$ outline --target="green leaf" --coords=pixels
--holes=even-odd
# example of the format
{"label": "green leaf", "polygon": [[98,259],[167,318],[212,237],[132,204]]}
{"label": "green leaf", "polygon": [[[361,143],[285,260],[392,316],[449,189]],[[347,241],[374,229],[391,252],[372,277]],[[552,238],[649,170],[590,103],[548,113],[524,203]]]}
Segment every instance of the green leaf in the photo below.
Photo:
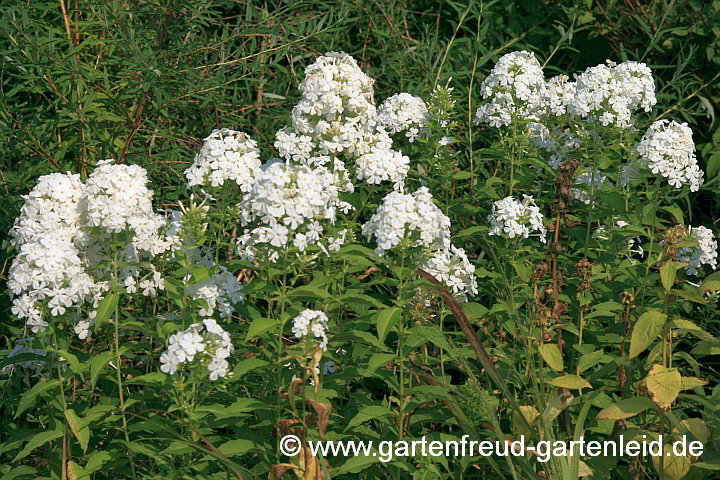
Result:
{"label": "green leaf", "polygon": [[406,330],[407,333],[416,334],[440,348],[451,354],[453,353],[453,349],[447,340],[443,332],[438,327],[424,326],[419,326]]}
{"label": "green leaf", "polygon": [[547,382],[558,387],[572,389],[590,388],[591,384],[587,381],[578,375],[569,374],[558,377],[552,379]]}
{"label": "green leaf", "polygon": [[578,373],[581,373],[598,364],[604,357],[604,353],[601,349],[593,352],[580,356],[578,363]]}
{"label": "green leaf", "polygon": [[630,346],[629,358],[635,358],[647,348],[658,336],[662,331],[668,316],[661,312],[651,310],[641,315],[633,328]]}
{"label": "green leaf", "polygon": [[287,296],[294,299],[314,302],[319,301],[323,301],[331,298],[327,291],[310,285],[298,287],[288,292]]}
{"label": "green leaf", "polygon": [[155,386],[159,386],[163,384],[168,381],[168,377],[165,373],[159,372],[152,372],[147,374],[142,375],[128,379],[123,382],[126,385],[138,385]]}
{"label": "green leaf", "polygon": [[46,361],[46,356],[33,353],[21,353],[12,356],[12,357],[9,356],[1,360],[0,361],[0,370],[10,365],[31,361]]}
{"label": "green leaf", "polygon": [[246,342],[247,341],[259,336],[268,331],[275,328],[279,325],[279,320],[272,318],[260,318],[255,320],[250,324],[246,338]]}
{"label": "green leaf", "polygon": [[655,406],[652,400],[646,397],[632,397],[618,402],[607,407],[597,414],[597,419],[620,420],[632,417],[641,413]]}
{"label": "green leaf", "polygon": [[84,467],[79,466],[73,462],[70,462],[74,470],[75,480],[80,480],[89,476],[94,472],[100,469],[104,464],[112,459],[110,453],[106,451],[96,451],[91,454],[88,461]]}
{"label": "green leaf", "polygon": [[371,296],[363,294],[357,293],[350,293],[337,297],[338,302],[345,304],[358,304],[367,306],[371,306],[377,308],[384,308],[385,306],[383,303]]}
{"label": "green leaf", "polygon": [[389,409],[380,405],[371,405],[361,408],[357,413],[348,423],[344,430],[345,432],[354,427],[371,420],[379,420],[387,423],[391,413]]}
{"label": "green leaf", "polygon": [[720,341],[712,341],[702,340],[695,345],[692,350],[691,353],[695,355],[720,355]]}
{"label": "green leaf", "polygon": [[664,264],[660,267],[660,275],[663,286],[668,293],[672,288],[674,284],[676,276],[677,270],[676,262],[669,261]]}
{"label": "green leaf", "polygon": [[366,370],[363,376],[369,376],[373,374],[380,367],[385,365],[395,359],[395,354],[376,353],[371,356]]}
{"label": "green leaf", "polygon": [[263,367],[269,364],[269,362],[260,359],[254,358],[249,358],[241,361],[237,364],[232,373],[231,382],[237,381],[244,375],[250,371],[258,368]]}
{"label": "green leaf", "polygon": [[[107,351],[94,356],[91,362],[91,388],[94,389],[99,375],[103,369],[107,366],[114,356],[114,352],[110,351]],[[126,347],[121,347],[121,354],[128,349]]]}
{"label": "green leaf", "polygon": [[466,171],[458,171],[453,174],[452,178],[456,180],[462,180],[471,178],[475,175],[471,173]]}
{"label": "green leaf", "polygon": [[700,287],[703,292],[712,291],[720,291],[720,272],[715,272],[707,277],[703,282]]}
{"label": "green leaf", "polygon": [[95,332],[98,332],[101,326],[110,319],[111,315],[115,311],[118,304],[119,296],[115,293],[108,293],[98,304],[95,322]]}
{"label": "green leaf", "polygon": [[544,361],[553,369],[557,371],[562,371],[564,368],[564,366],[562,354],[556,344],[543,344],[538,347],[538,350]]}
{"label": "green leaf", "polygon": [[690,301],[694,303],[702,304],[706,304],[709,302],[704,297],[700,289],[687,290],[683,289],[672,289],[671,293],[675,295]]}
{"label": "green leaf", "polygon": [[90,436],[90,430],[87,424],[83,425],[84,422],[78,416],[73,409],[69,409],[64,413],[71,430],[77,439],[84,453],[87,451],[88,444]]}
{"label": "green leaf", "polygon": [[235,439],[222,444],[217,449],[227,457],[242,455],[248,452],[257,447],[256,442],[248,439]]}
{"label": "green leaf", "polygon": [[216,404],[197,407],[194,411],[197,412],[206,412],[211,413],[218,418],[225,418],[239,416],[246,413],[255,411],[266,406],[266,405],[258,400],[249,398],[242,398],[229,405],[224,405]]}
{"label": "green leaf", "polygon": [[340,467],[335,475],[337,476],[348,473],[358,473],[379,462],[381,457],[379,453],[375,451],[372,451],[369,456],[359,455],[351,457]]}
{"label": "green leaf", "polygon": [[63,430],[54,430],[50,431],[46,431],[39,433],[31,438],[20,453],[12,460],[15,462],[29,455],[34,449],[39,447],[52,440],[62,437],[64,434]]}
{"label": "green leaf", "polygon": [[684,220],[682,210],[678,207],[674,205],[670,206],[664,206],[660,208],[672,214],[675,219],[675,220],[678,225],[682,225],[685,223]]}
{"label": "green leaf", "polygon": [[47,381],[42,381],[36,384],[21,397],[14,419],[16,418],[35,403],[36,397],[40,394],[48,390],[60,386],[59,381],[55,379]]}
{"label": "green leaf", "polygon": [[390,331],[401,317],[402,309],[398,307],[392,307],[381,311],[377,315],[377,319],[376,324],[379,341],[383,342]]}
{"label": "green leaf", "polygon": [[711,334],[701,328],[691,321],[684,319],[675,319],[670,322],[670,327],[676,329],[682,330],[687,332],[702,340],[714,341],[715,337]]}

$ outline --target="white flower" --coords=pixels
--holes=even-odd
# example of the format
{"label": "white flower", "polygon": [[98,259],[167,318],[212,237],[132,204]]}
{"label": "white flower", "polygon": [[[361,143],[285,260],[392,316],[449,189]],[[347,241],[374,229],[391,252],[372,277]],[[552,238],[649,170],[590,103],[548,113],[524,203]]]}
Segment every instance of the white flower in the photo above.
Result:
{"label": "white flower", "polygon": [[193,368],[193,364],[201,365],[211,381],[226,377],[229,371],[229,364],[226,359],[235,351],[229,335],[215,320],[207,319],[201,324],[194,324],[184,331],[176,333],[170,337],[167,350],[160,355],[160,371],[173,375],[181,368]]}
{"label": "white flower", "polygon": [[251,191],[245,195],[241,204],[243,225],[249,227],[238,240],[240,254],[251,259],[255,256],[257,249],[265,243],[280,249],[291,243],[303,252],[310,245],[317,244],[323,229],[320,225],[320,219],[334,225],[338,208],[344,212],[350,211],[353,207],[339,198],[339,194],[348,188],[341,170],[342,161],[333,173],[324,166],[311,167],[304,165],[292,165],[280,162],[272,162],[267,164]]}
{"label": "white flower", "polygon": [[327,351],[328,338],[327,334],[328,326],[328,318],[325,313],[315,310],[306,309],[293,319],[293,323],[292,332],[296,338],[301,339],[311,336],[318,341],[318,345],[323,351]]}
{"label": "white flower", "polygon": [[511,195],[493,203],[491,214],[487,217],[490,224],[489,236],[497,235],[506,237],[511,239],[519,236],[527,239],[531,233],[537,231],[540,235],[540,240],[545,244],[547,231],[543,223],[543,217],[531,196],[523,195],[523,202],[515,200]]}
{"label": "white flower", "polygon": [[385,181],[389,181],[393,183],[396,189],[400,189],[409,170],[409,157],[391,149],[385,150],[374,150],[359,157],[356,161],[357,171],[357,178],[361,180],[365,179],[369,185],[379,184]]}
{"label": "white flower", "polygon": [[363,225],[362,232],[368,239],[374,237],[377,244],[376,252],[380,255],[398,245],[406,238],[411,240],[413,246],[436,247],[443,247],[449,240],[450,221],[434,203],[427,187],[422,187],[412,194],[405,194],[398,192],[392,192],[385,197],[375,213],[368,222]]}
{"label": "white flower", "polygon": [[410,142],[414,141],[416,137],[420,134],[428,118],[428,111],[427,106],[424,101],[420,98],[407,93],[400,93],[387,98],[380,106],[377,111],[377,122],[389,132],[394,134],[397,133],[405,132]]}
{"label": "white flower", "polygon": [[124,283],[125,284],[127,293],[130,294],[135,293],[137,289],[136,285],[136,281],[134,277],[130,276],[129,276],[125,278]]}
{"label": "white flower", "polygon": [[608,60],[607,65],[603,64],[588,68],[585,72],[576,76],[574,97],[567,102],[567,112],[572,115],[584,118],[607,126],[613,124],[620,127],[627,127],[632,124],[631,117],[634,112],[639,109],[649,112],[656,102],[654,83],[651,70],[644,63],[632,62],[625,62],[618,65]]}
{"label": "white flower", "polygon": [[636,152],[640,155],[642,164],[655,174],[659,174],[668,179],[668,184],[680,189],[683,185],[690,185],[690,191],[697,191],[704,181],[703,172],[699,167],[695,155],[695,145],[692,138],[692,129],[685,123],[680,123],[663,119],[655,122],[651,125],[636,148]]}
{"label": "white flower", "polygon": [[520,51],[509,53],[501,57],[491,72],[481,84],[482,97],[488,101],[478,108],[475,118],[476,123],[486,123],[493,127],[500,127],[509,125],[514,118],[529,119],[536,119],[545,102],[546,88],[542,67],[532,52]]}
{"label": "white flower", "polygon": [[565,75],[559,75],[549,79],[546,83],[546,94],[545,101],[546,115],[555,116],[565,115],[567,111],[567,106],[575,96],[577,86],[575,82],[568,82],[569,78]]}
{"label": "white flower", "polygon": [[702,265],[709,265],[714,271],[717,267],[718,249],[718,244],[711,229],[701,226],[696,227],[690,227],[689,232],[690,237],[697,242],[697,246],[682,248],[679,250],[677,260],[681,262],[685,262],[689,264],[685,269],[688,275],[698,275],[699,269]]}
{"label": "white flower", "polygon": [[19,215],[10,231],[11,243],[17,247],[44,233],[53,233],[58,236],[74,239],[79,233],[80,210],[79,205],[85,193],[85,187],[77,174],[68,174],[57,173],[41,176],[36,185],[28,195],[23,196],[25,201]]}
{"label": "white flower", "polygon": [[193,163],[185,172],[189,187],[196,185],[202,185],[215,187],[222,186],[226,180],[234,181],[240,188],[242,192],[250,191],[261,166],[260,152],[255,141],[244,133],[224,128],[214,130],[205,140],[202,148],[195,158]]}
{"label": "white flower", "polygon": [[[213,315],[216,309],[218,309],[222,318],[229,318],[235,310],[233,305],[244,301],[244,296],[242,292],[243,287],[236,277],[224,267],[220,266],[219,271],[206,280],[202,282],[195,283],[187,287],[185,293],[192,298],[196,300],[201,299],[207,303],[207,307],[201,307],[199,313],[201,316],[208,317]],[[220,328],[216,323],[211,325],[215,328]],[[211,331],[211,326],[205,325]]]}
{"label": "white flower", "polygon": [[465,253],[464,249],[450,245],[450,247],[434,251],[429,259],[420,267],[450,288],[451,291],[463,302],[467,301],[468,295],[477,295],[478,291],[478,285],[474,274],[475,266],[470,263]]}
{"label": "white flower", "polygon": [[79,321],[76,325],[74,329],[75,333],[77,334],[79,339],[83,340],[91,336],[90,326],[95,322],[91,320],[82,320],[84,321]]}

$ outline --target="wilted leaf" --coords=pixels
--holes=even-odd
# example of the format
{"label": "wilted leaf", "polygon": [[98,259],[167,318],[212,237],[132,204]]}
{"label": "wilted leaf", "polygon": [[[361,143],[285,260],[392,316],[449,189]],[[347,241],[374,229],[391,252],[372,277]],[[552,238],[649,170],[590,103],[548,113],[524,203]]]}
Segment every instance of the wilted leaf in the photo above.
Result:
{"label": "wilted leaf", "polygon": [[630,347],[629,358],[634,358],[644,351],[661,333],[667,318],[664,313],[657,311],[649,311],[642,314],[633,328]]}
{"label": "wilted leaf", "polygon": [[562,354],[556,344],[543,344],[538,347],[538,350],[544,361],[553,369],[557,371],[562,371],[564,367],[563,359]]}
{"label": "wilted leaf", "polygon": [[558,387],[572,389],[590,388],[591,384],[587,381],[578,375],[570,374],[554,378],[547,382]]}
{"label": "wilted leaf", "polygon": [[655,406],[653,402],[649,398],[643,397],[632,397],[618,402],[607,407],[597,414],[597,419],[620,420],[632,417],[641,413]]}
{"label": "wilted leaf", "polygon": [[682,388],[682,377],[677,369],[664,367],[663,365],[655,364],[648,375],[647,380],[647,389],[651,394],[653,401],[663,408],[669,407],[676,399]]}

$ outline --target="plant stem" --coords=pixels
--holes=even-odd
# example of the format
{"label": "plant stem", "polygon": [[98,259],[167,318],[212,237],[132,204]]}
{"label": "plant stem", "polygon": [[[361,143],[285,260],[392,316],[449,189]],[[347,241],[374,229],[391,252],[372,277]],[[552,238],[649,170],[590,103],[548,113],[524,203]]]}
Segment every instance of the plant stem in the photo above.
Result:
{"label": "plant stem", "polygon": [[[63,437],[63,448],[62,459],[61,474],[62,480],[67,480],[67,465],[70,455],[69,448],[67,424],[67,404],[64,391],[63,381],[61,369],[59,361],[55,361],[56,365],[61,396],[62,401],[64,418],[63,419],[64,430]],[[53,331],[53,342],[56,353],[58,349],[57,337],[55,331]]]}
{"label": "plant stem", "polygon": [[[119,396],[124,437],[127,444],[127,449],[130,462],[131,473],[133,479],[137,479],[134,463],[134,455],[132,451],[129,447],[130,442],[128,428],[122,381],[121,364],[121,357],[119,349],[119,302],[115,304],[114,321],[114,341],[115,359],[117,364],[116,369],[116,374]],[[118,254],[116,250],[113,260],[113,269],[112,284],[113,288],[117,284],[118,276]]]}

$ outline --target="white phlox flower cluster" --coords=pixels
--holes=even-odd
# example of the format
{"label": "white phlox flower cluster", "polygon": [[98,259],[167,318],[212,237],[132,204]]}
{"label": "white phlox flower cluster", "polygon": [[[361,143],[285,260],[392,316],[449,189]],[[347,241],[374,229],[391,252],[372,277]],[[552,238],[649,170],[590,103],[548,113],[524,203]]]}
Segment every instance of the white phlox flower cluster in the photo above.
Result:
{"label": "white phlox flower cluster", "polygon": [[[379,120],[373,97],[373,79],[363,73],[353,58],[345,53],[328,52],[305,69],[306,77],[300,85],[301,99],[292,111],[292,126],[281,129],[276,134],[275,146],[280,156],[288,161],[312,166],[312,157],[343,157],[344,161],[352,163],[357,178],[373,184],[389,181],[393,183],[396,189],[400,189],[409,169],[409,158],[392,149],[392,141]],[[408,110],[401,114],[412,137],[417,124],[417,114]],[[333,171],[338,164],[328,164]],[[389,110],[383,118],[389,119]]]}
{"label": "white phlox flower cluster", "polygon": [[519,51],[509,53],[501,57],[490,73],[481,84],[482,96],[487,102],[478,108],[475,118],[476,123],[486,123],[493,127],[503,127],[511,124],[514,118],[525,119],[536,119],[538,114],[545,104],[546,86],[542,67],[532,52]]}
{"label": "white phlox flower cluster", "polygon": [[432,197],[427,187],[422,187],[412,194],[392,192],[385,197],[382,203],[370,219],[362,227],[362,233],[369,240],[374,237],[377,244],[376,253],[383,255],[406,239],[410,241],[412,246],[420,246],[428,248],[441,248],[449,243],[450,229],[450,221],[433,202]]}
{"label": "white phlox flower cluster", "polygon": [[123,282],[127,293],[132,294],[139,291],[145,296],[152,297],[156,297],[158,290],[165,290],[165,281],[160,272],[154,271],[153,269],[152,273],[143,278],[141,278],[139,284],[133,275],[129,275],[124,278]]}
{"label": "white phlox flower cluster", "polygon": [[434,251],[431,256],[420,268],[433,276],[447,286],[460,301],[466,302],[469,296],[477,295],[478,291],[477,281],[475,277],[475,266],[470,263],[464,249],[450,245],[449,248],[445,248]]}
{"label": "white phlox flower cluster", "polygon": [[208,317],[213,315],[216,309],[219,311],[222,318],[229,318],[235,310],[234,305],[244,301],[243,286],[232,273],[228,271],[225,267],[219,266],[219,272],[214,274],[208,279],[202,282],[196,283],[191,285],[186,288],[186,294],[195,300],[202,299],[207,303],[207,307],[202,307],[199,312],[200,315]]}
{"label": "white phlox flower cluster", "polygon": [[310,309],[306,309],[293,319],[292,332],[297,339],[304,339],[309,337],[313,339],[323,351],[327,351],[328,337],[328,317],[324,312]]}
{"label": "white phlox flower cluster", "polygon": [[549,79],[546,83],[545,112],[547,116],[559,116],[567,114],[567,106],[575,96],[577,87],[576,82],[568,82],[569,78],[565,75],[559,75]]}
{"label": "white phlox flower cluster", "polygon": [[385,128],[388,132],[393,134],[405,132],[405,135],[411,143],[423,133],[423,128],[428,118],[428,109],[426,103],[420,98],[407,93],[399,93],[388,98],[382,103],[378,109],[378,123]]}
{"label": "white phlox flower cluster", "polygon": [[217,187],[223,185],[226,180],[234,181],[243,193],[250,191],[261,166],[260,153],[256,142],[245,133],[224,128],[214,130],[205,140],[202,148],[195,158],[193,163],[185,172],[189,187],[196,185]]}
{"label": "white phlox flower cluster", "polygon": [[487,218],[490,225],[489,236],[497,235],[512,239],[518,237],[528,238],[532,232],[539,232],[541,241],[545,244],[547,231],[543,222],[543,216],[536,204],[532,196],[523,195],[523,200],[519,201],[510,196],[493,203],[491,213]]}
{"label": "white phlox flower cluster", "polygon": [[692,129],[685,123],[680,123],[663,119],[655,122],[650,126],[635,150],[640,156],[641,162],[655,174],[659,174],[666,178],[671,186],[679,188],[685,185],[690,185],[690,190],[694,192],[699,190],[700,185],[704,182],[703,172],[698,165],[695,155],[695,145],[692,138]]}
{"label": "white phlox flower cluster", "polygon": [[357,178],[361,180],[365,180],[372,185],[379,184],[385,181],[389,181],[393,183],[395,190],[402,190],[404,180],[409,170],[409,157],[397,151],[391,149],[385,150],[374,150],[361,156],[356,160],[357,174]]}
{"label": "white phlox flower cluster", "polygon": [[689,228],[689,235],[693,240],[697,242],[697,246],[681,248],[678,251],[677,261],[684,262],[690,264],[684,269],[688,275],[698,275],[700,268],[704,265],[709,265],[713,270],[717,269],[718,249],[718,243],[711,229],[701,226]]}
{"label": "white phlox flower cluster", "polygon": [[164,216],[154,212],[152,206],[152,191],[147,188],[147,172],[141,166],[104,163],[91,173],[86,184],[85,197],[85,215],[87,226],[97,227],[111,234],[127,231],[131,233],[131,243],[135,250],[152,256],[161,254],[172,246],[160,232],[168,225]]}
{"label": "white phlox flower cluster", "polygon": [[86,273],[87,263],[81,252],[83,241],[81,211],[81,205],[85,197],[85,188],[78,175],[55,173],[40,177],[37,184],[29,194],[24,197],[25,201],[20,214],[10,232],[11,242],[20,249],[9,270],[8,288],[15,297],[11,311],[18,318],[24,319],[33,333],[43,332],[49,324],[46,320],[48,316],[59,316],[65,314],[66,310],[86,302],[95,305],[108,285],[98,283]]}
{"label": "white phlox flower cluster", "polygon": [[43,332],[48,325],[46,319],[48,315],[55,317],[65,314],[66,310],[86,302],[93,303],[99,299],[105,286],[97,284],[86,272],[85,263],[80,257],[80,253],[70,239],[65,237],[48,232],[37,235],[30,241],[23,244],[9,271],[8,287],[15,296],[11,312],[19,318],[24,318],[28,327],[35,333]]}
{"label": "white phlox flower cluster", "polygon": [[[333,172],[322,166],[311,168],[305,165],[296,165],[275,161],[265,165],[252,190],[245,195],[241,204],[243,225],[248,227],[238,241],[240,254],[252,260],[258,244],[268,244],[273,247],[282,248],[291,243],[303,253],[308,245],[318,244],[325,229],[321,222],[335,223],[338,210],[347,213],[354,207],[339,199],[339,192],[344,191],[352,191],[352,184],[348,184],[345,177],[338,176],[338,171]],[[271,261],[278,257],[272,256]]]}
{"label": "white phlox flower cluster", "polygon": [[[12,313],[25,321],[34,334],[43,332],[48,325],[48,318],[73,313],[70,317],[78,320],[75,330],[81,339],[88,338],[94,319],[94,310],[109,287],[106,270],[95,268],[98,262],[109,259],[103,249],[109,243],[110,235],[124,234],[123,240],[127,242],[122,260],[128,262],[138,261],[139,255],[154,256],[167,250],[171,245],[160,232],[166,223],[163,217],[154,213],[151,204],[152,192],[146,188],[147,176],[143,169],[137,166],[111,165],[112,160],[100,162],[84,185],[78,175],[57,173],[41,177],[36,186],[25,198],[25,204],[10,233],[13,244],[20,249],[9,271],[8,287],[14,297]],[[156,279],[154,288],[158,288],[162,281]]]}
{"label": "white phlox flower cluster", "polygon": [[78,234],[80,215],[79,205],[84,195],[84,185],[77,174],[54,173],[40,177],[36,185],[28,195],[23,195],[24,202],[19,215],[10,231],[11,242],[16,248],[41,234],[51,232],[62,238],[74,239]]}
{"label": "white phlox flower cluster", "polygon": [[656,104],[655,88],[651,70],[643,63],[631,61],[618,64],[607,60],[607,64],[602,64],[589,68],[576,77],[576,89],[574,97],[567,103],[567,112],[572,115],[588,119],[593,122],[597,122],[605,126],[614,125],[620,127],[629,127],[632,123],[631,117],[634,112],[641,109],[647,112]]}
{"label": "white phlox flower cluster", "polygon": [[160,370],[165,373],[173,375],[185,367],[192,368],[193,363],[207,369],[210,381],[215,381],[228,375],[230,366],[227,359],[234,351],[230,336],[214,319],[205,319],[202,324],[198,323],[192,325],[186,330],[173,334],[170,338],[167,350],[162,353],[160,359]]}

